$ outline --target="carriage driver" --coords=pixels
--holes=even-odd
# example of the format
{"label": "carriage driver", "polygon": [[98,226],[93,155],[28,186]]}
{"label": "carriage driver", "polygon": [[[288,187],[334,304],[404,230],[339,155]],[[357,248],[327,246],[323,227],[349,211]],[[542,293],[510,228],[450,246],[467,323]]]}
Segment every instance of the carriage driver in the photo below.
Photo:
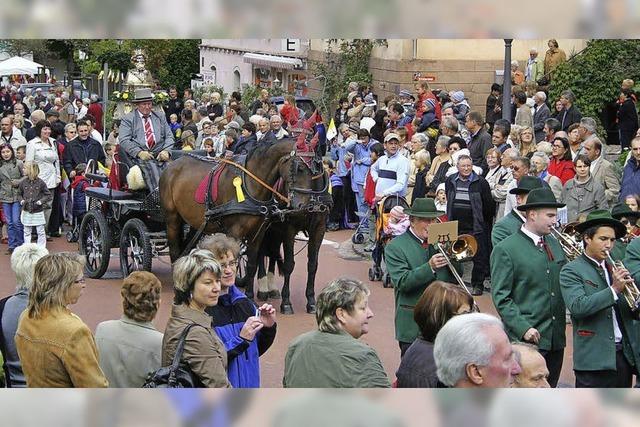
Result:
{"label": "carriage driver", "polygon": [[170,158],[170,151],[175,143],[172,132],[165,117],[152,110],[153,104],[153,94],[150,88],[135,89],[133,102],[136,106],[136,109],[122,118],[121,123],[119,137],[122,161],[130,167],[140,165],[146,185],[152,191],[158,187],[159,176],[162,169]]}

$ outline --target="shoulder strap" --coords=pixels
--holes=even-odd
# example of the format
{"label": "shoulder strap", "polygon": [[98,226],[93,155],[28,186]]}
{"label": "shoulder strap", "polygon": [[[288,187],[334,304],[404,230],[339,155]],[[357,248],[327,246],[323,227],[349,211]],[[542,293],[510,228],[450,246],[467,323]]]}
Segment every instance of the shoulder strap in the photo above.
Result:
{"label": "shoulder strap", "polygon": [[199,326],[204,328],[203,326],[195,323],[192,323],[186,327],[181,334],[171,366],[171,371],[174,371],[178,369],[184,348],[187,336],[189,332],[193,326]]}

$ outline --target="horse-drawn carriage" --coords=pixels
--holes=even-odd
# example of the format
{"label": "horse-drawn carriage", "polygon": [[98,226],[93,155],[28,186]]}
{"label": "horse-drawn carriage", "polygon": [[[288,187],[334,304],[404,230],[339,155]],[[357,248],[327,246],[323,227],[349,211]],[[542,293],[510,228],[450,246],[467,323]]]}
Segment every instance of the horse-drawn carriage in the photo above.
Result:
{"label": "horse-drawn carriage", "polygon": [[[120,269],[125,276],[136,270],[151,270],[152,258],[169,254],[173,261],[194,247],[202,235],[223,232],[241,241],[245,249],[244,259],[246,263],[237,284],[245,288],[247,296],[253,297],[253,280],[257,267],[258,250],[268,227],[277,222],[287,226],[282,233],[285,256],[285,285],[283,290],[281,310],[292,313],[289,297],[289,278],[293,270],[293,241],[298,230],[309,232],[307,296],[307,312],[315,311],[314,285],[320,246],[325,230],[326,217],[331,204],[331,197],[328,191],[329,181],[316,150],[317,141],[308,143],[303,135],[298,141],[290,139],[257,149],[249,156],[230,159],[208,159],[195,153],[174,152],[171,161],[161,176],[159,191],[124,191],[111,186],[86,189],[90,207],[82,222],[79,235],[80,252],[86,257],[87,276],[94,278],[102,277],[108,269],[112,248],[119,248]],[[111,181],[106,177],[88,173],[87,178],[104,182]],[[115,170],[122,169],[115,164]]]}
{"label": "horse-drawn carriage", "polygon": [[87,172],[86,176],[90,180],[107,184],[107,187],[100,186],[87,188],[85,192],[88,202],[88,210],[80,224],[79,239],[80,253],[86,257],[86,274],[92,278],[101,278],[106,272],[109,266],[112,248],[119,248],[120,268],[124,277],[133,271],[142,270],[151,271],[153,258],[168,254],[168,248],[164,215],[160,206],[158,190],[151,192],[145,190],[134,191],[115,189],[107,176],[93,172]]}

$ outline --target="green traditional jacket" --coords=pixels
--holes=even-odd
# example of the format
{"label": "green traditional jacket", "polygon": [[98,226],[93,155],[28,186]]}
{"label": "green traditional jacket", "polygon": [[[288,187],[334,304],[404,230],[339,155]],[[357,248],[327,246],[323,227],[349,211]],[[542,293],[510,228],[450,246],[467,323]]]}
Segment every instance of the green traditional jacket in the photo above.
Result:
{"label": "green traditional jacket", "polygon": [[615,302],[613,290],[607,285],[604,270],[584,255],[582,255],[562,268],[560,279],[563,297],[570,312],[573,325],[573,364],[575,370],[616,370],[616,355],[612,308],[617,305],[623,338],[623,350],[624,354],[631,365],[637,366],[640,359],[640,343],[638,339],[640,323],[632,318],[631,310],[621,294]]}
{"label": "green traditional jacket", "polygon": [[612,257],[614,261],[622,261],[625,257],[627,246],[627,244],[622,242],[622,240],[618,239],[617,239],[614,244],[610,252],[611,256]]}
{"label": "green traditional jacket", "polygon": [[[452,283],[456,283],[453,275],[448,268],[437,269],[434,273],[428,263],[429,259],[439,251],[432,244],[426,249],[422,247],[421,243],[408,229],[405,233],[393,239],[385,248],[385,261],[388,273],[394,286],[395,304],[395,333],[397,341],[409,343],[413,342],[420,332],[413,318],[414,307],[428,285],[436,280],[440,280]],[[457,263],[453,264],[462,276],[462,271]]]}
{"label": "green traditional jacket", "polygon": [[495,223],[492,229],[491,240],[494,247],[503,240],[519,231],[523,223],[522,219],[518,215],[515,211],[511,211],[510,213],[499,220]]}
{"label": "green traditional jacket", "polygon": [[545,240],[552,255],[552,260],[542,248],[537,247],[530,238],[519,229],[518,232],[507,238],[494,247],[490,260],[492,281],[491,285],[493,302],[504,324],[511,341],[522,341],[525,333],[529,328],[536,328],[541,335],[538,347],[543,350],[555,350],[564,348],[566,344],[565,329],[565,307],[560,290],[559,276],[560,270],[567,260],[558,242],[548,235]]}
{"label": "green traditional jacket", "polygon": [[624,259],[623,263],[630,273],[636,282],[637,285],[640,285],[640,238],[635,238],[627,245]]}

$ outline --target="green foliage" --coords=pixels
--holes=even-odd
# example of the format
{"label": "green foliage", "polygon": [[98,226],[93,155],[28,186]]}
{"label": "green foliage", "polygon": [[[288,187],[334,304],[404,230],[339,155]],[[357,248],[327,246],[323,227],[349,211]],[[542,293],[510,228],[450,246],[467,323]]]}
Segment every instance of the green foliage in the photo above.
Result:
{"label": "green foliage", "polygon": [[[242,102],[243,106],[247,108],[251,106],[255,100],[259,98],[260,93],[264,88],[254,85],[244,85],[241,93],[242,97]],[[267,89],[269,92],[269,96],[273,96],[268,88]]]}
{"label": "green foliage", "polygon": [[199,102],[202,98],[203,94],[207,93],[207,94],[211,95],[212,93],[217,92],[221,95],[221,103],[225,104],[224,103],[228,95],[224,92],[224,88],[222,86],[212,85],[205,85],[197,87],[194,91],[194,98]]}
{"label": "green foliage", "polygon": [[[326,77],[324,93],[318,100],[317,104],[332,110],[337,103],[339,98],[348,94],[348,86],[350,82],[357,82],[361,84],[371,84],[373,75],[369,72],[369,64],[372,51],[375,46],[386,45],[386,40],[357,39],[347,40],[329,39],[324,62],[315,64],[315,75],[322,75]],[[330,112],[324,110],[325,114]]]}
{"label": "green foliage", "polygon": [[184,40],[171,40],[165,41],[168,54],[158,58],[158,70],[156,75],[162,88],[167,88],[174,84],[180,91],[190,87],[192,75],[199,72],[199,48],[200,40],[196,39],[186,39]]}
{"label": "green foliage", "polygon": [[563,90],[571,89],[577,99],[576,103],[583,116],[593,117],[599,123],[599,135],[607,135],[603,131],[600,118],[600,114],[605,104],[617,100],[620,90],[622,80],[629,78],[635,81],[640,81],[640,68],[636,67],[640,59],[640,40],[590,40],[583,52],[573,57],[567,62],[562,64],[554,71],[549,96],[551,105],[557,100]]}

